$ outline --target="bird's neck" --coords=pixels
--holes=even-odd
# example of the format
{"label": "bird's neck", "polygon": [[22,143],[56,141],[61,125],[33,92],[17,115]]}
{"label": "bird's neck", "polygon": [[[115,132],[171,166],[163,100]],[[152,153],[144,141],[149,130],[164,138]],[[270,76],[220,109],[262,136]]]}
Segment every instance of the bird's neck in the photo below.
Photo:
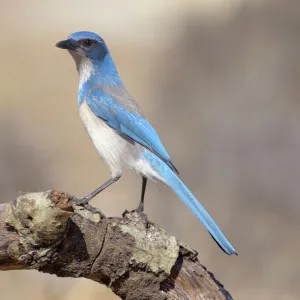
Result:
{"label": "bird's neck", "polygon": [[84,86],[96,85],[107,86],[123,86],[123,85],[115,65],[109,53],[103,59],[94,61],[85,58],[81,60],[80,64],[77,66],[80,79],[80,89]]}
{"label": "bird's neck", "polygon": [[78,101],[78,105],[81,105],[86,96],[86,92],[92,88],[96,86],[117,87],[122,88],[123,84],[119,76],[118,72],[114,63],[112,59],[108,53],[102,60],[96,61],[92,61],[88,59],[82,59],[80,63],[76,66],[79,74],[80,80],[79,86]]}

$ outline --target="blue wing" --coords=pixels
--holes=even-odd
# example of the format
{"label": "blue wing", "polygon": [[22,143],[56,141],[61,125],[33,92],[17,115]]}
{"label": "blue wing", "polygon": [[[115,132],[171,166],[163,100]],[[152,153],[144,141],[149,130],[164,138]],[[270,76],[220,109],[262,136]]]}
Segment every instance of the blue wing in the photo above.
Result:
{"label": "blue wing", "polygon": [[[104,90],[100,87],[94,87],[88,91],[85,95],[82,95],[95,115],[107,122],[108,125],[113,128],[121,134],[131,138],[131,139],[140,144],[152,152],[164,161],[173,171],[178,172],[174,165],[173,165],[169,156],[162,144],[157,134],[149,122],[145,119],[136,103],[131,103],[131,105],[120,105],[120,94],[117,96]],[[124,98],[128,98],[127,101],[134,101],[124,90]],[[134,109],[128,110],[133,107],[136,109]]]}

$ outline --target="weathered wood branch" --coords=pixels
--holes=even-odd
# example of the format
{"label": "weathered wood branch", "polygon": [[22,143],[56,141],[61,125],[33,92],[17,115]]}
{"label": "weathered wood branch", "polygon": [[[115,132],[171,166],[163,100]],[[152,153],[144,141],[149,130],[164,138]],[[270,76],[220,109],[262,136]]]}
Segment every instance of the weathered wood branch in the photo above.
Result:
{"label": "weathered wood branch", "polygon": [[197,258],[197,253],[154,224],[148,221],[146,217],[135,212],[125,213],[123,217],[106,218],[100,213],[92,212],[81,207],[72,205],[68,194],[52,191],[37,193],[25,193],[12,202],[0,205],[0,270],[33,269],[63,277],[85,277],[107,286],[123,299],[131,300],[156,299],[154,300],[173,299],[232,299],[230,295],[206,268],[201,265]]}

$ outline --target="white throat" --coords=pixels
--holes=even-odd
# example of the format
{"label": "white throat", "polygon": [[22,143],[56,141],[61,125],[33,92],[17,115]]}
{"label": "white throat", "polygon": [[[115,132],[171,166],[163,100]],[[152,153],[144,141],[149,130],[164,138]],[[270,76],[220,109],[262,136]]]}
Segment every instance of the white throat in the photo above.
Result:
{"label": "white throat", "polygon": [[79,76],[80,80],[80,85],[82,85],[89,79],[93,72],[93,65],[91,61],[92,60],[86,59],[88,58],[83,58],[79,64],[78,69]]}
{"label": "white throat", "polygon": [[76,64],[77,69],[79,76],[80,82],[80,86],[84,84],[90,77],[93,73],[93,65],[90,59],[83,57],[82,57],[77,53],[74,51],[71,50],[69,51],[74,60]]}

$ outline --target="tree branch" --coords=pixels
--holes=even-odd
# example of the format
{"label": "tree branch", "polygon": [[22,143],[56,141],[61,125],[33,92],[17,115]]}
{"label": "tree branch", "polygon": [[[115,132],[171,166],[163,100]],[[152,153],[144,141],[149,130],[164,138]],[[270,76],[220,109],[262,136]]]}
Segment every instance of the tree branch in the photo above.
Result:
{"label": "tree branch", "polygon": [[72,205],[69,195],[54,191],[37,193],[25,193],[12,202],[0,205],[0,270],[33,269],[63,277],[85,277],[107,286],[123,299],[132,300],[153,299],[157,300],[170,299],[232,299],[230,295],[214,277],[212,273],[208,272],[199,262],[197,258],[197,253],[154,224],[148,221],[146,216],[133,212],[125,212],[122,218],[107,218],[99,212],[92,212],[81,207]]}

